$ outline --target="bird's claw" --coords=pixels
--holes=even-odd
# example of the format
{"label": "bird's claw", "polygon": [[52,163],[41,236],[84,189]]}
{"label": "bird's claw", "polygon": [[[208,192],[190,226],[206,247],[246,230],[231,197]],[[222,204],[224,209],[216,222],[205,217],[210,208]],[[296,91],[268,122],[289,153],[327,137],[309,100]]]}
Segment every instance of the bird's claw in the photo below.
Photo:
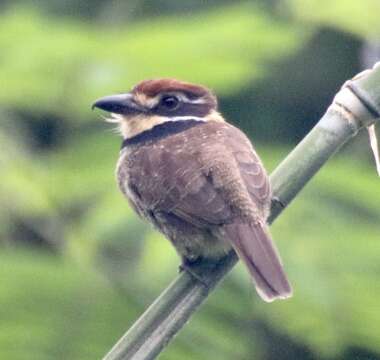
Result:
{"label": "bird's claw", "polygon": [[277,204],[279,204],[281,208],[285,208],[286,206],[281,200],[279,197],[275,196],[273,197],[272,198],[272,203]]}
{"label": "bird's claw", "polygon": [[184,271],[186,272],[192,277],[200,283],[207,288],[209,288],[209,285],[205,279],[192,268],[192,265],[190,265],[185,262],[183,262],[179,267],[179,272],[183,272]]}

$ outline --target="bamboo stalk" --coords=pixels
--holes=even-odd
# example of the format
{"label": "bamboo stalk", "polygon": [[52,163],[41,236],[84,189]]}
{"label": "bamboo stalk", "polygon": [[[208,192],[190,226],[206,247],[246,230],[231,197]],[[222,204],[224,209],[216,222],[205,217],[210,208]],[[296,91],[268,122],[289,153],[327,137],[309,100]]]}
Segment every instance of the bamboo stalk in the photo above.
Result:
{"label": "bamboo stalk", "polygon": [[[360,77],[346,83],[338,93],[325,115],[301,142],[282,162],[275,170],[270,177],[274,195],[272,210],[269,222],[272,222],[295,197],[304,186],[323,165],[344,143],[357,134],[360,129],[374,123],[380,116],[380,68],[379,66]],[[150,360],[156,357],[183,326],[216,285],[220,282],[237,261],[235,253],[229,255],[213,268],[201,266],[193,270],[205,281],[200,281],[186,272],[181,273],[144,313],[102,360]]]}

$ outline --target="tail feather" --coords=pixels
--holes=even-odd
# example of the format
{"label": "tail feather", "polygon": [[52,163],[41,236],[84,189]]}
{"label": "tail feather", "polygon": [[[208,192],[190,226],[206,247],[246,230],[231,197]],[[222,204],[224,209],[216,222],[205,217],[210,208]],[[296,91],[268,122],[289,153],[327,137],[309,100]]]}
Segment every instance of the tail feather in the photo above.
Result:
{"label": "tail feather", "polygon": [[270,302],[276,299],[285,299],[292,296],[292,289],[290,285],[283,269],[281,260],[275,245],[271,239],[265,225],[258,224],[234,223],[225,226],[226,234],[237,254],[247,267],[254,281],[257,292],[264,301]]}

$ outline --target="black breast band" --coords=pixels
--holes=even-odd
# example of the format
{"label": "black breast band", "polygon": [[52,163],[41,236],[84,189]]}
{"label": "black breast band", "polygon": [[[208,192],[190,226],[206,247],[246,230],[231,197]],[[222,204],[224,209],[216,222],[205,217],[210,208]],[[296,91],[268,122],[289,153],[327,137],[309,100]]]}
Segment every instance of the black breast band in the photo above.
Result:
{"label": "black breast band", "polygon": [[134,145],[162,138],[174,134],[179,133],[193,127],[204,123],[204,121],[188,119],[190,120],[185,120],[169,121],[155,126],[151,129],[145,131],[131,138],[124,139],[122,143],[121,148],[122,149],[128,146]]}

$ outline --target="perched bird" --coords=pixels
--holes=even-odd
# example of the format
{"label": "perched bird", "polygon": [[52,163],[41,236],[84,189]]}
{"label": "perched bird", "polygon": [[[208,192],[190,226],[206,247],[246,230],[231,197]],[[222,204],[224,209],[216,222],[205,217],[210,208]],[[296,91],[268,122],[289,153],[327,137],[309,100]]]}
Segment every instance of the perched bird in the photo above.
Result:
{"label": "perched bird", "polygon": [[217,261],[233,249],[249,270],[259,294],[265,301],[289,298],[293,292],[285,275],[279,255],[269,233],[266,222],[270,210],[271,192],[268,176],[259,158],[247,137],[237,128],[227,123],[217,109],[217,100],[211,91],[204,87],[172,79],[144,80],[127,93],[103,97],[95,102],[93,106],[112,113],[109,121],[117,123],[123,140],[116,172],[119,187],[131,205],[141,217],[148,220],[171,241],[181,258],[185,268],[200,260]]}

